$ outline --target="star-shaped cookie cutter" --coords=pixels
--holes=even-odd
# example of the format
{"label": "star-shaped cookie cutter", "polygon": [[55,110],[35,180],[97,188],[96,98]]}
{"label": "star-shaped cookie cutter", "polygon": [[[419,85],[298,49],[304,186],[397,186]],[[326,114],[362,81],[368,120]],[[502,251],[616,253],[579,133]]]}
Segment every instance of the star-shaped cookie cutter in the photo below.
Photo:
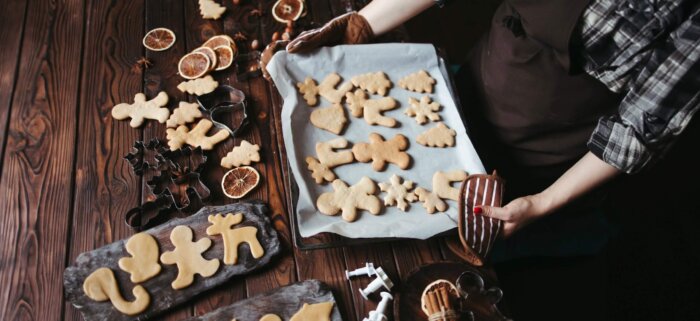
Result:
{"label": "star-shaped cookie cutter", "polygon": [[[249,112],[244,93],[240,90],[228,85],[221,85],[210,93],[199,96],[196,98],[204,117],[212,122],[217,129],[228,131],[233,138],[249,124],[248,116]],[[236,113],[240,120],[236,120],[237,124],[231,127],[219,121],[220,115]]]}

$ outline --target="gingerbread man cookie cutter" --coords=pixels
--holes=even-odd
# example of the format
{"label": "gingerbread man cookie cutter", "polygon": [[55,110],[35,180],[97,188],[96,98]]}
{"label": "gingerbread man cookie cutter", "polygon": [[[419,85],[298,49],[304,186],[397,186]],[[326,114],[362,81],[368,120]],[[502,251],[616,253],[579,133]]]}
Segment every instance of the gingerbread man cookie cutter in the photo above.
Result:
{"label": "gingerbread man cookie cutter", "polygon": [[[250,121],[248,117],[249,112],[245,94],[240,90],[228,85],[221,85],[210,93],[201,96],[197,96],[196,100],[200,107],[204,118],[210,120],[217,129],[228,131],[231,137],[236,137],[236,135],[246,128]],[[229,126],[219,121],[221,115],[235,113],[238,118],[233,125]]]}

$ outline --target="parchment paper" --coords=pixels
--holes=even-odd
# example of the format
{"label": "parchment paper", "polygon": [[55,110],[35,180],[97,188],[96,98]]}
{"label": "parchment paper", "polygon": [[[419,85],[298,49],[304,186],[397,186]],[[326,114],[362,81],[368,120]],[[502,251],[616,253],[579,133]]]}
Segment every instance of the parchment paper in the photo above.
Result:
{"label": "parchment paper", "polygon": [[[390,163],[383,172],[375,172],[369,163],[355,163],[339,166],[333,169],[337,176],[349,185],[355,184],[365,175],[376,183],[388,182],[393,173],[431,191],[433,172],[461,169],[471,174],[484,173],[484,168],[469,138],[454,101],[434,47],[428,44],[374,44],[370,45],[348,45],[322,48],[310,54],[303,55],[278,52],[273,58],[267,68],[284,101],[282,112],[282,125],[284,141],[293,175],[299,187],[299,198],[296,209],[300,233],[304,238],[323,232],[330,232],[352,238],[392,237],[425,239],[457,226],[457,202],[447,200],[449,207],[448,212],[427,214],[421,202],[411,203],[408,212],[402,212],[395,207],[385,207],[379,216],[365,211],[358,212],[358,220],[346,223],[340,216],[327,216],[317,211],[315,203],[319,195],[333,190],[330,184],[317,185],[306,166],[305,157],[316,156],[315,143],[339,137],[331,133],[314,127],[309,120],[310,113],[316,108],[330,106],[329,102],[320,97],[318,107],[309,107],[298,93],[295,84],[310,76],[319,82],[331,72],[338,72],[342,77],[344,82],[356,75],[369,72],[384,71],[394,85],[387,95],[396,99],[400,107],[383,114],[397,119],[399,125],[394,128],[368,125],[362,118],[354,118],[346,108],[348,123],[342,134],[350,143],[366,142],[370,133],[377,132],[387,140],[400,133],[409,139],[408,152],[412,158],[412,165],[405,171]],[[404,90],[397,86],[398,79],[424,68],[437,81],[431,98],[442,105],[440,115],[447,126],[457,131],[455,148],[434,148],[422,146],[415,141],[416,136],[435,125],[434,121],[419,125],[414,118],[404,115],[409,96],[418,99],[424,95]],[[383,204],[384,192],[377,194]],[[379,98],[374,94],[369,98]]]}

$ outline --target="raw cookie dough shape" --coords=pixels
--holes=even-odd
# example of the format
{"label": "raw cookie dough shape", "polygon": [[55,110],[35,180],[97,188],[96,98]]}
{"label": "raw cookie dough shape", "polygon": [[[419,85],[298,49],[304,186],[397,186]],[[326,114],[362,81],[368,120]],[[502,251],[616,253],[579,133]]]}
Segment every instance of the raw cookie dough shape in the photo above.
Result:
{"label": "raw cookie dough shape", "polygon": [[379,72],[357,75],[351,78],[351,81],[353,85],[367,91],[371,94],[378,94],[382,96],[386,96],[388,90],[392,84],[384,72],[379,71]]}
{"label": "raw cookie dough shape", "polygon": [[175,109],[173,111],[166,123],[167,128],[174,128],[178,126],[193,122],[197,119],[203,117],[203,115],[197,103],[180,102],[178,107]]}
{"label": "raw cookie dough shape", "polygon": [[359,182],[354,185],[349,187],[346,183],[339,179],[333,180],[332,185],[334,191],[321,194],[317,200],[317,207],[321,213],[332,216],[341,212],[344,220],[350,222],[354,221],[357,217],[357,209],[366,210],[375,215],[379,214],[381,207],[380,201],[374,194],[376,191],[376,186],[374,182],[367,177],[363,177]]}
{"label": "raw cookie dough shape", "polygon": [[181,92],[185,92],[189,94],[193,94],[198,96],[210,93],[218,87],[218,82],[210,75],[205,76],[205,77],[187,81],[181,82],[177,87]]}
{"label": "raw cookie dough shape", "polygon": [[115,309],[124,314],[132,316],[144,312],[150,303],[150,296],[144,287],[137,285],[133,287],[132,294],[136,300],[130,302],[125,300],[120,294],[117,281],[112,270],[108,268],[102,267],[91,273],[83,282],[83,290],[87,297],[98,302],[110,300]]}
{"label": "raw cookie dough shape", "polygon": [[304,82],[298,82],[296,85],[298,89],[300,94],[302,94],[304,98],[309,106],[315,106],[318,102],[317,97],[319,93],[319,89],[315,81],[310,76],[305,78]]}
{"label": "raw cookie dough shape", "polygon": [[258,320],[260,321],[282,321],[282,319],[278,316],[274,314],[267,314],[265,315]]}
{"label": "raw cookie dough shape", "polygon": [[401,182],[402,178],[395,174],[391,176],[389,183],[382,182],[378,184],[381,190],[387,194],[384,198],[384,206],[390,206],[395,205],[400,210],[404,212],[407,210],[408,204],[417,200],[417,196],[412,192],[410,192],[414,185],[412,181],[408,180]]}
{"label": "raw cookie dough shape", "polygon": [[290,321],[305,321],[309,320],[318,321],[330,321],[330,318],[334,303],[335,302],[322,302],[313,304],[304,303],[301,309],[294,314],[290,319]]}
{"label": "raw cookie dough shape", "polygon": [[181,125],[175,129],[170,128],[166,129],[166,136],[170,150],[176,150],[182,148],[186,144],[195,147],[200,147],[204,150],[211,150],[215,145],[229,137],[229,132],[225,130],[220,130],[211,136],[206,136],[206,134],[211,128],[213,124],[209,119],[201,119],[191,131],[186,125]]}
{"label": "raw cookie dough shape", "polygon": [[233,214],[229,213],[224,216],[221,214],[209,215],[208,220],[211,224],[206,231],[207,235],[211,236],[216,235],[221,235],[223,239],[224,249],[224,264],[229,265],[237,264],[238,252],[238,248],[241,243],[247,243],[250,249],[252,256],[257,259],[264,255],[264,250],[256,236],[258,229],[252,226],[241,227],[232,229],[231,227],[240,223],[243,219],[243,214],[239,213]]}
{"label": "raw cookie dough shape", "polygon": [[253,162],[259,162],[260,160],[259,149],[261,148],[256,144],[252,144],[245,140],[242,140],[239,146],[234,147],[226,156],[222,158],[220,164],[222,167],[230,169],[234,167],[238,167],[242,165],[249,165]]}
{"label": "raw cookie dough shape", "polygon": [[199,5],[200,13],[204,19],[211,19],[218,20],[227,9],[223,6],[219,5],[219,4],[212,0],[199,0]]}
{"label": "raw cookie dough shape", "polygon": [[321,96],[333,104],[337,104],[341,102],[346,93],[353,89],[353,84],[349,82],[344,83],[337,89],[335,89],[336,85],[340,82],[341,78],[337,73],[331,73],[322,81],[318,87],[318,91]]}
{"label": "raw cookie dough shape", "polygon": [[168,108],[163,108],[168,102],[168,96],[164,91],[160,91],[156,97],[150,100],[146,100],[146,96],[142,93],[135,94],[134,103],[131,104],[123,103],[118,104],[113,107],[111,113],[113,118],[119,120],[123,120],[127,118],[131,118],[130,123],[129,123],[131,127],[136,128],[142,125],[145,119],[149,119],[156,120],[160,123],[165,123],[170,116],[170,112]]}
{"label": "raw cookie dough shape", "polygon": [[175,280],[171,284],[172,288],[176,290],[187,287],[194,281],[194,274],[198,274],[204,277],[209,277],[216,273],[219,267],[220,263],[218,259],[206,260],[201,254],[211,246],[212,242],[209,238],[203,238],[195,242],[192,241],[194,236],[192,229],[187,226],[181,225],[175,227],[171,232],[170,239],[175,249],[171,251],[164,252],[160,258],[162,263],[171,265],[176,263],[178,270],[178,274]]}
{"label": "raw cookie dough shape", "polygon": [[369,134],[369,143],[357,143],[352,149],[355,159],[361,162],[367,162],[372,161],[372,166],[375,171],[383,171],[387,162],[392,163],[403,169],[407,169],[410,164],[410,156],[405,151],[408,147],[408,141],[405,136],[398,134],[388,141],[384,141],[383,137],[376,133]]}
{"label": "raw cookie dough shape", "polygon": [[346,99],[352,115],[356,117],[364,116],[364,120],[371,125],[379,125],[387,127],[395,127],[397,122],[394,118],[384,116],[382,112],[396,108],[397,104],[396,100],[390,97],[385,97],[377,99],[367,99],[367,95],[365,91],[358,89],[353,92],[346,93]]}
{"label": "raw cookie dough shape", "polygon": [[436,195],[443,199],[450,199],[455,201],[459,201],[459,188],[455,188],[451,186],[451,183],[456,182],[460,182],[464,181],[467,177],[467,172],[460,170],[454,170],[446,172],[439,171],[435,172],[432,179],[433,191]]}
{"label": "raw cookie dough shape", "polygon": [[337,135],[341,133],[347,121],[343,107],[337,103],[329,107],[315,109],[310,116],[310,122],[316,127],[320,129],[326,130]]}
{"label": "raw cookie dough shape", "polygon": [[409,116],[414,117],[418,124],[424,124],[429,119],[432,121],[438,121],[441,119],[439,114],[437,112],[440,108],[440,104],[431,101],[430,96],[423,96],[419,101],[414,98],[409,98],[409,106],[404,113]]}
{"label": "raw cookie dough shape", "polygon": [[341,148],[346,148],[348,145],[348,141],[341,137],[339,137],[325,142],[318,142],[315,147],[318,159],[308,156],[306,160],[308,168],[312,173],[312,176],[315,180],[317,184],[321,184],[324,180],[330,182],[334,180],[336,176],[331,169],[337,166],[354,162],[354,154],[349,150],[335,152],[334,149]]}
{"label": "raw cookie dough shape", "polygon": [[400,79],[398,82],[399,87],[404,89],[418,93],[433,93],[433,85],[437,82],[424,70],[419,70]]}
{"label": "raw cookie dough shape", "polygon": [[447,204],[436,194],[432,192],[421,187],[417,187],[414,192],[418,197],[419,201],[423,202],[423,207],[425,208],[427,213],[431,214],[436,211],[443,212],[447,210]]}
{"label": "raw cookie dough shape", "polygon": [[161,270],[159,262],[159,251],[157,241],[152,235],[145,233],[138,233],[129,238],[125,245],[126,251],[132,256],[119,259],[118,264],[121,269],[130,274],[130,280],[134,283],[141,283],[159,274]]}
{"label": "raw cookie dough shape", "polygon": [[417,136],[416,140],[419,144],[430,147],[439,147],[454,146],[455,141],[456,131],[447,127],[443,122],[438,122],[436,126],[425,131]]}

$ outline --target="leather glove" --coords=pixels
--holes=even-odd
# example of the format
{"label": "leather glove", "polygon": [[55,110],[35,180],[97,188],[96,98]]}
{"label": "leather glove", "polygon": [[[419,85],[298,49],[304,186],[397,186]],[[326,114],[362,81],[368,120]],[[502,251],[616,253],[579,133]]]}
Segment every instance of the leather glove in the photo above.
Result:
{"label": "leather glove", "polygon": [[266,80],[270,80],[271,78],[266,68],[267,64],[268,64],[272,57],[277,51],[284,50],[290,41],[280,40],[271,43],[265,47],[260,57],[260,65],[263,76]]}
{"label": "leather glove", "polygon": [[371,27],[365,18],[356,12],[350,12],[335,18],[327,23],[321,28],[305,31],[287,45],[287,51],[291,53],[305,53],[322,46],[331,46],[341,44],[357,44],[366,43],[374,37],[374,35]]}

